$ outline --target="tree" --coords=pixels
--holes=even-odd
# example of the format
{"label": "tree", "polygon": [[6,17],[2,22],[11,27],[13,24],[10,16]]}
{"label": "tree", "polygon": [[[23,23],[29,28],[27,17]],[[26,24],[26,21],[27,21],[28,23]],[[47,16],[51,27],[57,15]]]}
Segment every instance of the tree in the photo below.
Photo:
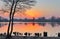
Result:
{"label": "tree", "polygon": [[[2,8],[1,7],[2,10],[0,11],[9,12],[10,9],[10,13],[9,18],[10,18],[8,28],[7,33],[8,38],[10,34],[10,36],[11,36],[13,29],[13,24],[14,14],[17,12],[23,13],[28,9],[30,9],[33,5],[34,7],[35,1],[36,0],[1,0],[4,4]],[[11,32],[10,30],[11,27]],[[10,32],[10,33],[9,34],[9,32]]]}

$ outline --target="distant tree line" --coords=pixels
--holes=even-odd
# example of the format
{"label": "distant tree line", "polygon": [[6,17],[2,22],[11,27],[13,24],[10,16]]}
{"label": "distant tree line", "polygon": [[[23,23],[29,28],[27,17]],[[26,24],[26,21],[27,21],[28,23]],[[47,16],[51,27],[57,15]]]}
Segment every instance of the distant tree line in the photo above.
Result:
{"label": "distant tree line", "polygon": [[[44,17],[37,18],[37,19],[33,17],[32,19],[27,18],[23,19],[18,19],[16,18],[12,21],[17,22],[60,22],[60,18],[59,17],[57,18],[53,16],[52,17],[47,19]],[[9,22],[9,20],[0,16],[0,22]]]}

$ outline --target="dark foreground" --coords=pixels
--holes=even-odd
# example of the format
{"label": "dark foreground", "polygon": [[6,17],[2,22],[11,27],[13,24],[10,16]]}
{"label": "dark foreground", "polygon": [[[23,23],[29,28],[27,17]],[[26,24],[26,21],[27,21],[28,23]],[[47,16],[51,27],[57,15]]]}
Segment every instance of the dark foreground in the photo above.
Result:
{"label": "dark foreground", "polygon": [[[23,36],[12,36],[12,38],[10,39],[60,39],[60,37],[37,37],[29,36],[31,37],[27,36],[29,37]],[[5,39],[5,36],[0,36],[0,39]]]}

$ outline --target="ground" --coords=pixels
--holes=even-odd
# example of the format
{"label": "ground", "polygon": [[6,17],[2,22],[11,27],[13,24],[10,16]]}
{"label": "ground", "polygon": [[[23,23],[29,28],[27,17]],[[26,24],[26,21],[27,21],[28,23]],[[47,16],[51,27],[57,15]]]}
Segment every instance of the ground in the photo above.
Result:
{"label": "ground", "polygon": [[[39,37],[27,36],[29,37],[23,36],[12,36],[12,38],[10,39],[60,39],[60,37]],[[0,39],[5,39],[5,36],[0,36]]]}

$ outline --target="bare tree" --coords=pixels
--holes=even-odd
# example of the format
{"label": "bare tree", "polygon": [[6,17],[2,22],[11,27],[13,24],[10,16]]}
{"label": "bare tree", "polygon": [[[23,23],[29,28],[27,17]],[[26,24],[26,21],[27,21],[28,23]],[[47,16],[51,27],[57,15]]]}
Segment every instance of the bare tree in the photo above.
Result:
{"label": "bare tree", "polygon": [[[13,24],[14,14],[17,12],[24,13],[27,9],[31,9],[32,5],[33,7],[36,1],[34,0],[0,0],[4,3],[3,8],[0,9],[0,10],[4,11],[9,12],[10,9],[10,11],[9,20],[10,18],[9,23],[7,33],[8,38],[10,35],[11,37],[11,35],[13,31]],[[11,27],[11,31],[10,29]]]}

